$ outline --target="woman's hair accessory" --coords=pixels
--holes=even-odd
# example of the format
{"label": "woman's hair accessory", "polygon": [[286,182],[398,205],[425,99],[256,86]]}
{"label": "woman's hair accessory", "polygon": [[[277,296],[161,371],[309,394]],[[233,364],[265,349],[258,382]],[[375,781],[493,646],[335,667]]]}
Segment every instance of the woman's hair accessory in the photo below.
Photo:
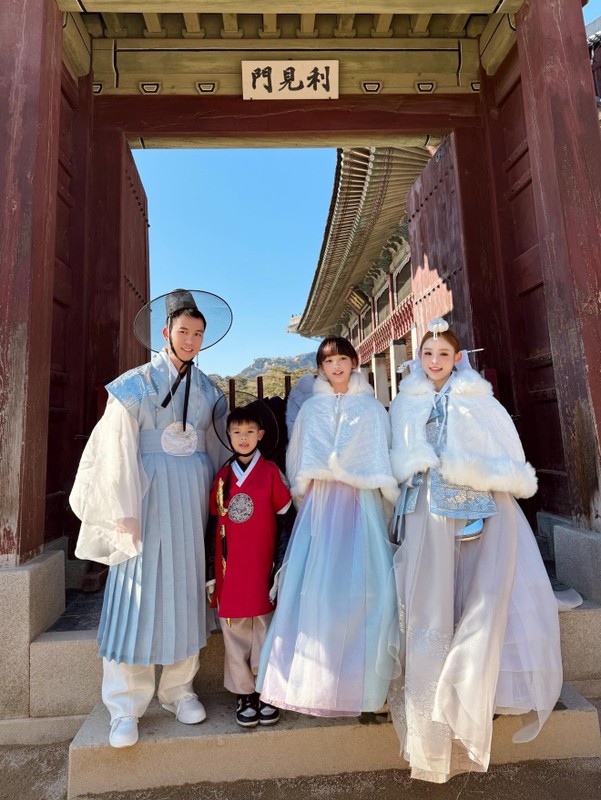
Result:
{"label": "woman's hair accessory", "polygon": [[443,333],[449,330],[449,324],[443,317],[438,317],[433,319],[428,323],[427,327],[429,331],[433,333],[433,338],[436,339],[438,335]]}
{"label": "woman's hair accessory", "polygon": [[420,365],[420,360],[415,358],[406,360],[399,365],[396,369],[396,373],[401,373],[408,369],[413,373]]}
{"label": "woman's hair accessory", "polygon": [[228,303],[218,295],[200,290],[175,289],[152,300],[139,311],[134,322],[134,332],[137,339],[145,347],[157,352],[163,349],[165,342],[163,335],[166,319],[179,312],[191,311],[195,313],[200,312],[206,321],[206,328],[201,349],[204,351],[218,342],[225,336],[231,327],[233,319],[232,311]]}

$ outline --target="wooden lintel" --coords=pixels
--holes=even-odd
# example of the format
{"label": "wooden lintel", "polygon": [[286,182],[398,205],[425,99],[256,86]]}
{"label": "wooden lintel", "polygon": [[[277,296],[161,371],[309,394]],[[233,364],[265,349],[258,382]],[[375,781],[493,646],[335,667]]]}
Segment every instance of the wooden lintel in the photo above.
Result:
{"label": "wooden lintel", "polygon": [[337,20],[337,26],[334,30],[335,37],[340,38],[352,38],[356,36],[356,31],[354,27],[355,14],[339,14]]}
{"label": "wooden lintel", "polygon": [[63,47],[66,59],[71,70],[76,77],[81,77],[88,74],[91,66],[91,50],[92,48],[90,36],[79,13],[67,13],[63,22]]}
{"label": "wooden lintel", "polygon": [[[376,53],[381,50],[394,52],[399,51],[422,51],[431,53],[457,51],[459,39],[451,37],[429,38],[427,42],[420,41],[415,38],[403,38],[383,39],[376,42],[357,38],[344,40],[320,37],[318,43],[307,41],[294,41],[294,48],[300,50],[312,50],[318,52],[339,51]],[[124,49],[130,52],[159,50],[163,52],[236,51],[238,44],[215,38],[206,39],[197,46],[180,39],[170,38],[167,43],[139,38],[127,38],[127,40],[119,39],[116,44],[117,49]],[[266,51],[265,44],[258,39],[249,39],[244,41],[244,50]],[[291,44],[289,39],[281,39],[269,43],[269,50],[286,51],[290,49]],[[370,43],[366,51],[366,41]]]}
{"label": "wooden lintel", "polygon": [[243,31],[238,26],[238,13],[222,13],[223,27],[220,33],[222,38],[227,39],[238,39],[243,37]]}
{"label": "wooden lintel", "polygon": [[410,26],[409,35],[416,37],[427,37],[429,34],[429,26],[432,14],[410,14]]}
{"label": "wooden lintel", "polygon": [[512,14],[493,14],[490,19],[489,23],[480,38],[480,58],[487,75],[494,75],[516,42],[516,26]]}
{"label": "wooden lintel", "polygon": [[371,31],[371,35],[375,38],[382,37],[391,37],[393,32],[391,28],[392,18],[393,20],[393,14],[374,14],[374,26]]}
{"label": "wooden lintel", "polygon": [[284,137],[301,144],[306,136],[341,133],[368,141],[370,130],[381,136],[401,137],[407,134],[443,134],[455,128],[481,126],[480,99],[475,95],[408,95],[403,97],[382,95],[364,96],[361,105],[352,97],[342,97],[334,104],[327,104],[322,101],[288,101],[287,107],[292,113],[285,113],[272,102],[259,100],[249,103],[240,97],[212,96],[210,104],[199,104],[197,96],[171,96],[160,94],[149,103],[147,98],[141,95],[118,97],[103,94],[95,98],[95,123],[100,128],[118,130],[127,135],[191,138],[220,137],[240,136],[241,130],[250,143],[255,136]]}
{"label": "wooden lintel", "polygon": [[[210,13],[253,13],[247,0],[80,0],[55,0],[61,11],[82,11],[102,13],[106,12],[139,13],[153,12],[158,13],[180,13],[187,12]],[[389,13],[419,15],[424,13],[435,14],[451,14],[459,11],[472,14],[515,13],[523,4],[523,0],[502,0],[501,6],[497,0],[426,0],[354,0],[352,7],[354,13]],[[315,0],[262,0],[259,6],[259,13],[314,13],[316,6]],[[347,13],[349,6],[349,0],[322,0],[318,7],[321,14],[338,14]]]}

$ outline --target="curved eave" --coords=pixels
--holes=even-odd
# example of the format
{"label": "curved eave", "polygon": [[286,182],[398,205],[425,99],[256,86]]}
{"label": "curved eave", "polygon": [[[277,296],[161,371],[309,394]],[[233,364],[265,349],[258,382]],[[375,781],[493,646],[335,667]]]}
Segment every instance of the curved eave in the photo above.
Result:
{"label": "curved eave", "polygon": [[339,149],[333,194],[318,265],[306,305],[297,328],[298,334],[315,337],[327,335],[335,330],[345,310],[345,300],[351,288],[361,283],[379,257],[387,241],[401,223],[406,211],[406,199],[409,190],[430,159],[427,149],[421,147],[387,148],[374,148]]}

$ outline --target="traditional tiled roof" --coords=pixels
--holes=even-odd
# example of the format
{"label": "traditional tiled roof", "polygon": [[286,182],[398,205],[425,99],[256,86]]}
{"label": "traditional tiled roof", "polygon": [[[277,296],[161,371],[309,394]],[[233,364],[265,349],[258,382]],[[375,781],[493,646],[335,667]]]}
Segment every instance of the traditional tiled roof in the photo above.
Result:
{"label": "traditional tiled roof", "polygon": [[371,147],[339,150],[333,195],[320,257],[306,306],[296,331],[304,336],[322,336],[337,331],[345,311],[345,302],[353,287],[361,284],[371,269],[377,267],[388,240],[396,233],[405,213],[408,191],[429,160],[425,140],[424,147],[389,148]]}

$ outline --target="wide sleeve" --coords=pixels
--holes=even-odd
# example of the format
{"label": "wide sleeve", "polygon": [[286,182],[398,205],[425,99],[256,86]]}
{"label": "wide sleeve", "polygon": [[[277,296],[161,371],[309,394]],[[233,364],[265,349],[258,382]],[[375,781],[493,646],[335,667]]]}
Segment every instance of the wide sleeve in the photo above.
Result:
{"label": "wide sleeve", "polygon": [[109,397],[105,413],[93,431],[84,451],[69,500],[72,510],[82,523],[75,553],[77,557],[111,565],[119,563],[139,554],[141,533],[142,501],[149,485],[139,456],[139,431],[137,419],[131,414],[113,397]]}
{"label": "wide sleeve", "polygon": [[492,395],[471,399],[458,398],[449,403],[449,418],[447,447],[441,460],[441,472],[444,478],[454,483],[468,486],[479,491],[496,491],[507,492],[517,498],[527,498],[533,496],[537,489],[537,478],[533,466],[526,461],[522,445],[513,421],[503,406]]}

